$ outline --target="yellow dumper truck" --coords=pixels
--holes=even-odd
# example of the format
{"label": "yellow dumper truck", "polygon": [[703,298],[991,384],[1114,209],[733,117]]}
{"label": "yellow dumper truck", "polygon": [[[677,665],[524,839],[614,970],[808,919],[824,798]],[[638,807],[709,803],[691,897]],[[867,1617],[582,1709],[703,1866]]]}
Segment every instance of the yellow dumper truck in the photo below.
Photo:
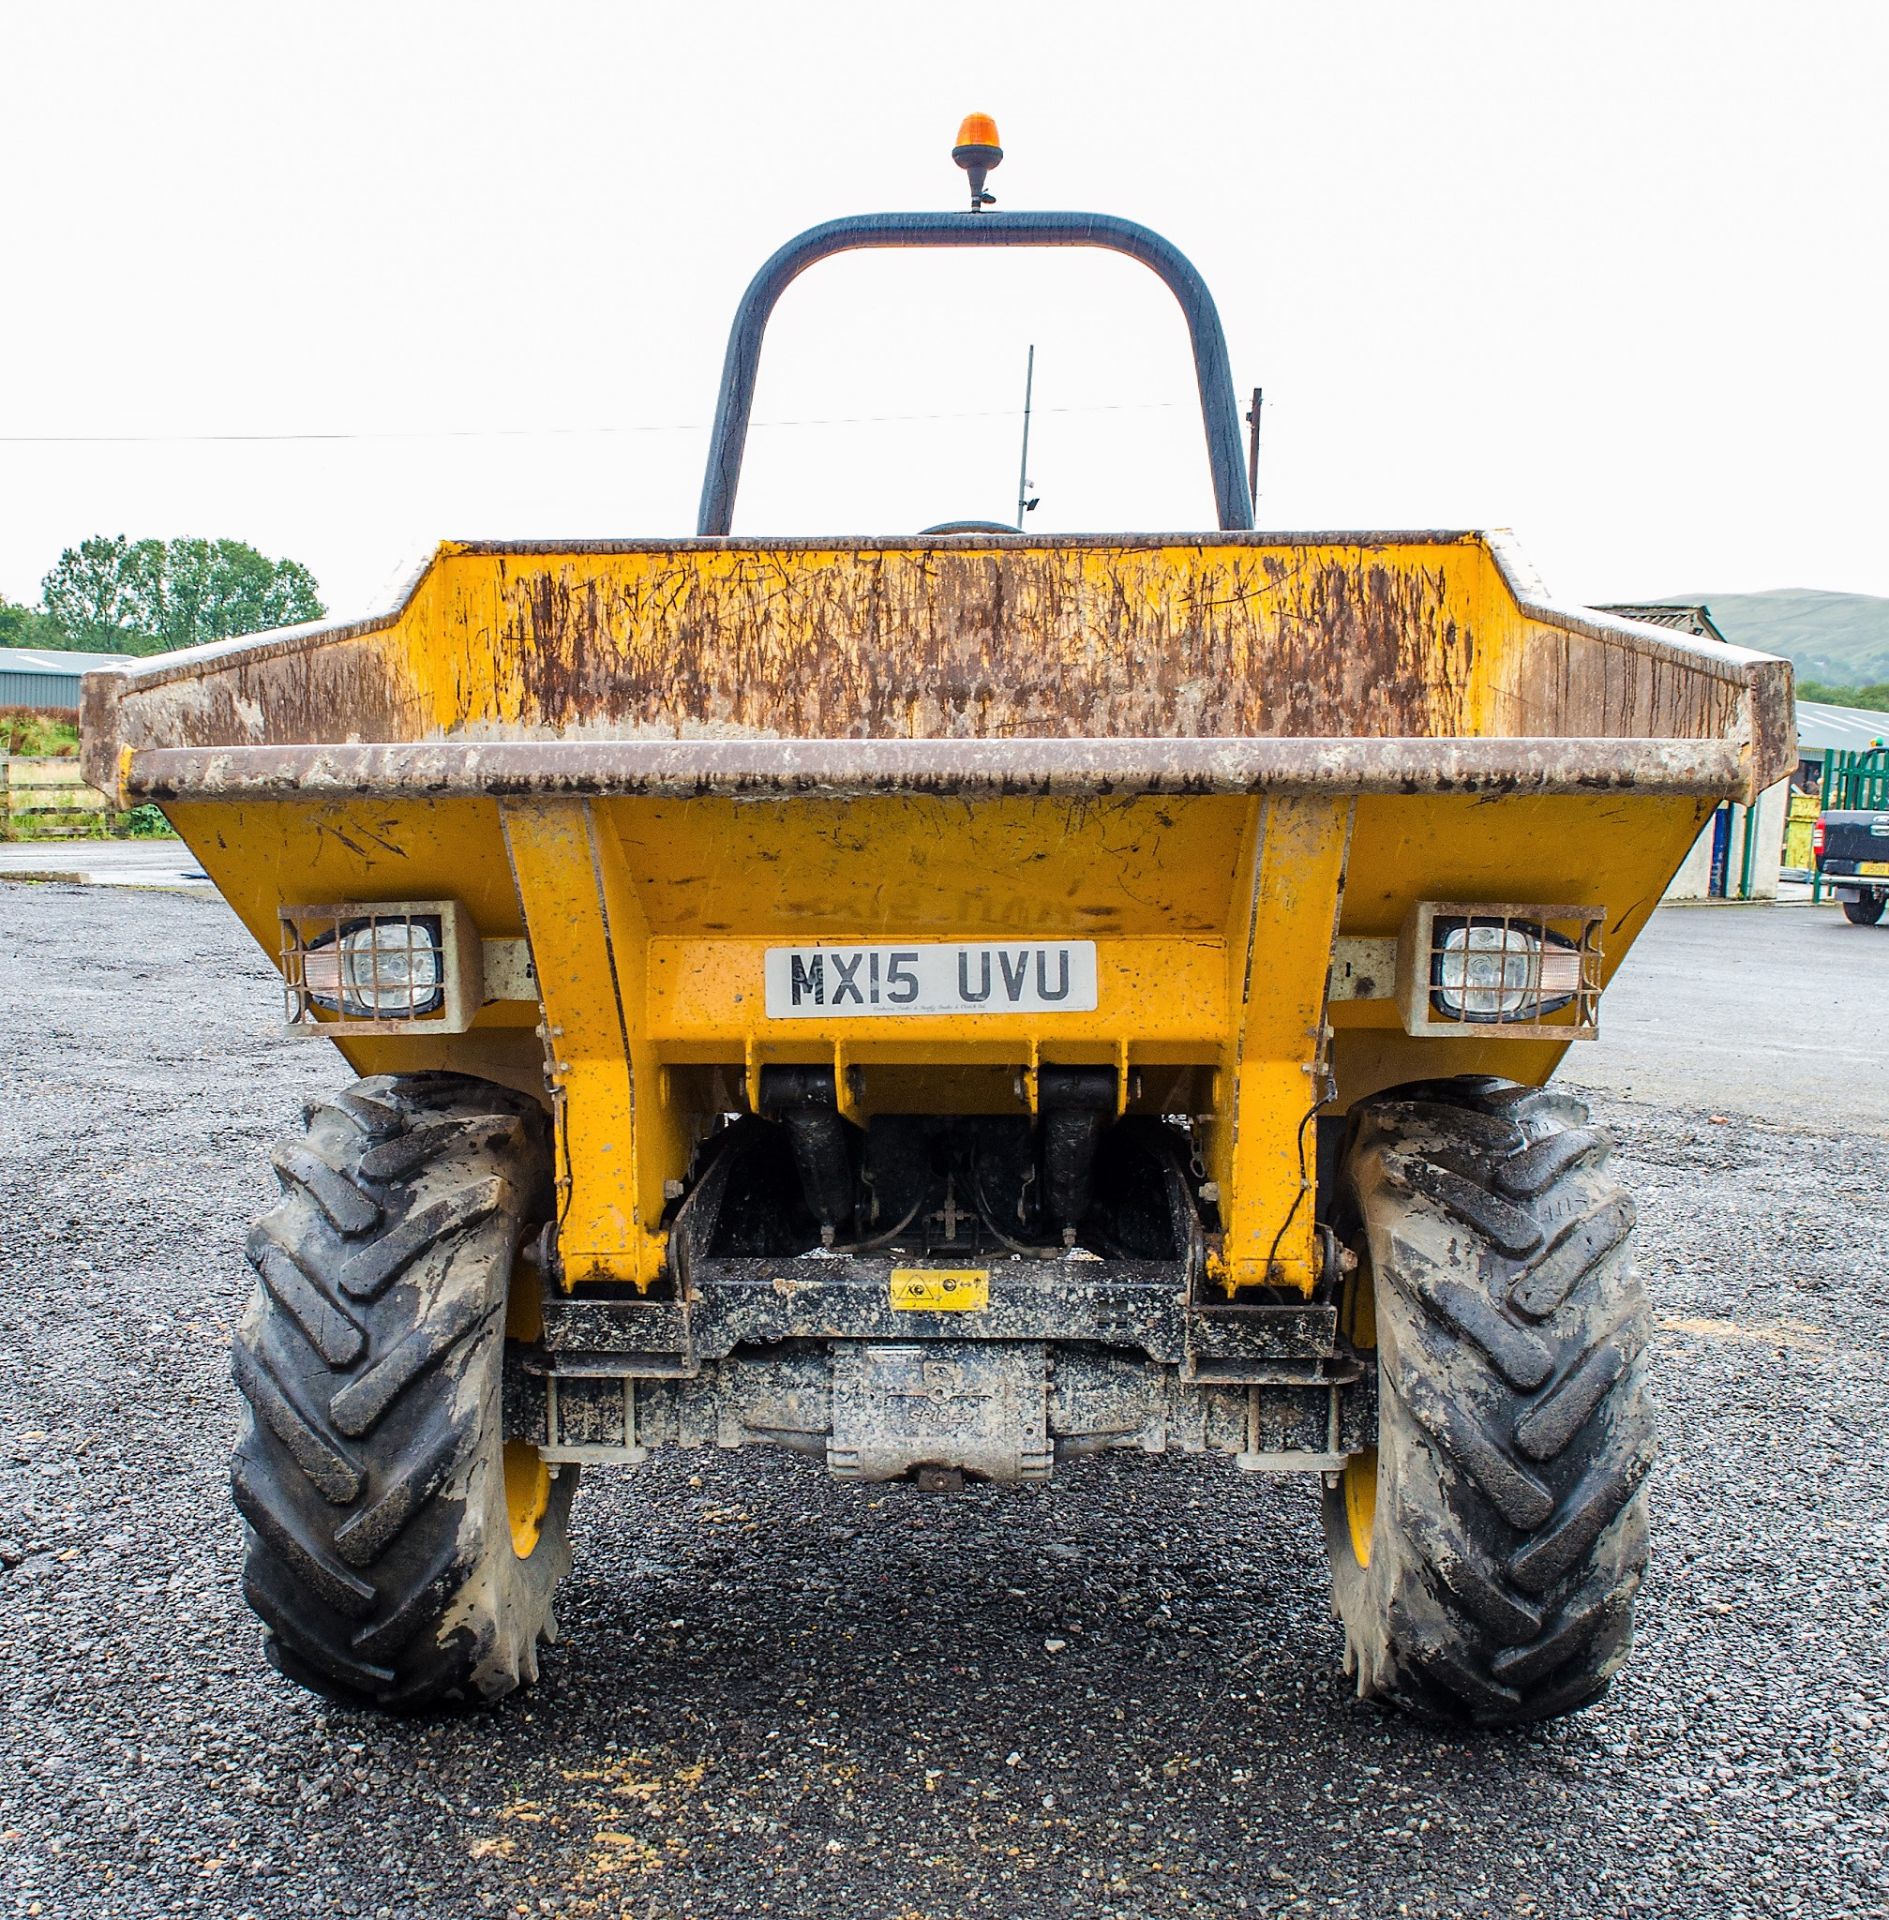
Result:
{"label": "yellow dumper truck", "polygon": [[[1625,1657],[1646,1547],[1648,1309],[1627,1257],[1634,1212],[1580,1103],[1547,1085],[1712,808],[1777,780],[1795,757],[1784,663],[1551,603],[1503,536],[1471,532],[1256,533],[1221,325],[1194,269],[1158,235],[1102,215],[989,211],[978,173],[970,211],[839,220],[792,240],[756,276],[735,320],[695,539],[442,544],[385,612],[142,660],[86,680],[87,776],[128,804],[157,801],[281,974],[286,1028],[336,1045],[355,1074],[273,1156],[282,1194],[248,1241],[258,1283],[233,1350],[247,1417],[232,1480],[249,1536],[245,1585],[281,1671],[328,1694],[400,1708],[497,1698],[536,1674],[580,1471],[674,1448],[787,1446],[851,1481],[1033,1482],[1106,1450],[1211,1454],[1320,1483],[1336,1600],[1359,1693],[1443,1722],[1519,1723],[1593,1700]],[[843,248],[906,246],[1106,246],[1154,269],[1176,294],[1194,348],[1218,529],[1051,538],[972,521],[911,534],[768,540],[729,531],[764,327],[790,280]]]}

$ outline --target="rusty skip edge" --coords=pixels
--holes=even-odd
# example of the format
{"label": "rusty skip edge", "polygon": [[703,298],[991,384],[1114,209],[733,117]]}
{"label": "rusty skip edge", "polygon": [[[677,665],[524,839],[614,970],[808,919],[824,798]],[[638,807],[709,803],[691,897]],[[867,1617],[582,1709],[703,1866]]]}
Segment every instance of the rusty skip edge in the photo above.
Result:
{"label": "rusty skip edge", "polygon": [[1591,738],[1236,738],[1010,739],[826,739],[437,742],[385,745],[151,749],[131,754],[123,783],[129,795],[152,801],[491,796],[833,796],[902,791],[956,796],[1259,793],[1581,793],[1631,791],[1655,795],[1739,796],[1748,788],[1748,747],[1739,741]]}
{"label": "rusty skip edge", "polygon": [[[362,619],[322,622],[227,640],[85,677],[83,765],[93,785],[131,797],[159,799],[284,790],[298,782],[334,795],[380,792],[851,792],[913,787],[960,792],[1349,790],[1355,792],[1641,790],[1751,799],[1796,761],[1789,664],[1775,658],[1552,602],[1506,532],[1430,532],[1183,534],[1063,538],[1052,545],[1112,549],[1339,541],[1367,550],[1418,544],[1483,542],[1523,613],[1573,633],[1740,685],[1742,715],[1726,740],[1632,739],[1333,740],[1316,738],[1135,741],[1084,742],[989,739],[983,759],[971,742],[823,740],[643,744],[521,742],[472,748],[452,741],[393,747],[131,749],[120,723],[120,703],[237,663],[250,667],[390,626],[433,565],[454,554],[557,555],[723,548],[769,553],[803,548],[1024,550],[1042,544],[1022,536],[913,537],[875,540],[444,542],[395,590],[393,606]],[[1728,753],[1740,761],[1736,777],[1724,772]],[[299,777],[285,753],[307,762]]]}
{"label": "rusty skip edge", "polygon": [[1106,552],[1228,547],[1331,546],[1369,552],[1422,546],[1483,545],[1523,614],[1547,624],[1656,658],[1679,661],[1754,688],[1770,679],[1767,670],[1787,667],[1778,656],[1716,642],[1553,599],[1508,529],[1462,529],[1181,531],[1102,535],[944,535],[527,540],[443,540],[396,573],[381,608],[361,615],[313,622],[224,639],[149,657],[85,676],[88,695],[96,686],[101,709],[114,703],[116,688],[146,689],[188,679],[238,658],[252,664],[387,629],[401,620],[434,565],[462,554],[524,559],[725,551],[768,556],[801,552],[866,554],[895,552],[1088,550]]}

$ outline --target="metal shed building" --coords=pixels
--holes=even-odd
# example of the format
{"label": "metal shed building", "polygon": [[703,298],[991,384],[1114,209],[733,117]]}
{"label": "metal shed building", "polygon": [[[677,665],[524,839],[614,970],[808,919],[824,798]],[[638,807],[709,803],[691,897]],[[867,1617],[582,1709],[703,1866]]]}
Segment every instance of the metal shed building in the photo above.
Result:
{"label": "metal shed building", "polygon": [[85,673],[122,664],[133,656],[92,652],[37,649],[0,649],[0,708],[17,707],[76,712],[79,708],[81,679]]}
{"label": "metal shed building", "polygon": [[1800,761],[1800,788],[1814,791],[1822,760],[1828,751],[1859,752],[1889,739],[1889,712],[1873,709],[1860,709],[1800,699],[1796,704]]}

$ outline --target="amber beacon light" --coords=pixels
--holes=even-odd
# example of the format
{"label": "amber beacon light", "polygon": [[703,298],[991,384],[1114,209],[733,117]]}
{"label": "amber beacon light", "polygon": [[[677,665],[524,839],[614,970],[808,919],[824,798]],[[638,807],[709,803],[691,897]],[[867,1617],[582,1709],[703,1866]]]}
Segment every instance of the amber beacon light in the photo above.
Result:
{"label": "amber beacon light", "polygon": [[987,114],[966,115],[961,124],[952,153],[953,160],[969,175],[972,212],[981,212],[986,205],[995,205],[995,196],[984,190],[988,173],[1002,162],[1003,153],[995,120]]}

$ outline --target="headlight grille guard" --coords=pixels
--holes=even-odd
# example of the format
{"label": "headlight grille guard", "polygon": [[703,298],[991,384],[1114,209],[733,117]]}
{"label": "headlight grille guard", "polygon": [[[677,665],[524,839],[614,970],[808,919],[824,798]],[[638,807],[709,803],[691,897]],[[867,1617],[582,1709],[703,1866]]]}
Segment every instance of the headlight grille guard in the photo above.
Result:
{"label": "headlight grille guard", "polygon": [[[1406,1031],[1413,1036],[1577,1040],[1597,1037],[1606,911],[1604,907],[1501,902],[1421,902],[1411,908],[1398,943],[1397,1004]],[[1451,1011],[1448,1000],[1468,998],[1460,989],[1465,949],[1449,942],[1464,929],[1488,929],[1493,938],[1481,952],[1519,957],[1533,944],[1561,964],[1548,968],[1538,961],[1532,977],[1534,1007],[1509,1015],[1485,1011]],[[1528,988],[1512,986],[1500,990],[1526,993]]]}
{"label": "headlight grille guard", "polygon": [[[444,901],[356,902],[280,907],[278,960],[283,978],[286,1033],[327,1036],[461,1033],[467,1030],[484,999],[481,942],[469,914],[460,902]],[[389,965],[383,989],[349,996],[345,955],[351,939],[354,952],[370,956],[369,981],[380,974],[379,955],[407,965],[404,978],[397,965]],[[414,954],[437,955],[432,976],[418,993],[410,991]],[[369,1002],[383,997],[401,1009],[384,1015],[369,1011]]]}

